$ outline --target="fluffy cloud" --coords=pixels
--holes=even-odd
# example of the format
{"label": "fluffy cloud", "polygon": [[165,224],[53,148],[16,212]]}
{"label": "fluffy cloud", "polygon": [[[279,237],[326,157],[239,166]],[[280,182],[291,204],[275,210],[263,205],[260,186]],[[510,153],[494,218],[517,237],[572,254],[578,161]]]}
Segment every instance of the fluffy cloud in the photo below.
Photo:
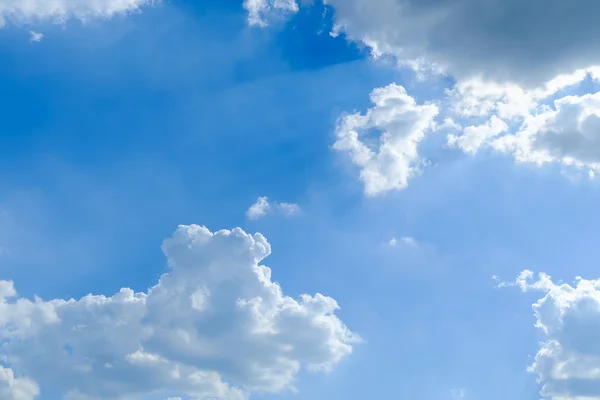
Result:
{"label": "fluffy cloud", "polygon": [[528,369],[537,375],[539,381],[542,385],[542,395],[553,400],[589,400],[600,399],[600,347],[598,339],[600,335],[600,280],[589,280],[577,278],[574,285],[564,284],[555,284],[547,274],[539,274],[536,280],[532,271],[524,271],[513,283],[500,282],[498,286],[517,286],[523,291],[542,291],[545,295],[533,305],[537,326],[544,337],[534,362]]}
{"label": "fluffy cloud", "polygon": [[[600,141],[595,134],[600,126],[596,94],[557,98],[562,90],[578,85],[588,78],[600,81],[600,44],[595,39],[600,29],[591,16],[600,6],[591,0],[585,0],[575,7],[564,2],[541,3],[516,0],[465,0],[458,3],[442,0],[421,1],[403,0],[325,0],[325,4],[334,9],[334,33],[344,32],[350,40],[359,41],[370,47],[376,56],[391,55],[401,63],[417,69],[445,73],[454,78],[455,84],[446,90],[446,96],[436,100],[436,113],[432,105],[416,105],[413,98],[402,88],[396,85],[375,89],[371,96],[376,105],[364,115],[352,114],[343,116],[337,130],[336,149],[347,152],[361,169],[361,175],[367,195],[376,195],[391,190],[404,188],[418,170],[419,159],[416,148],[428,128],[450,130],[446,143],[467,153],[475,153],[483,147],[512,155],[517,162],[552,163],[589,168],[591,177],[600,164]],[[374,130],[383,132],[378,143],[362,133]],[[438,111],[447,118],[443,125],[433,120]],[[285,7],[295,10],[299,5],[291,0]],[[376,119],[381,113],[387,113],[385,118]]]}
{"label": "fluffy cloud", "polygon": [[[419,105],[406,91],[404,87],[394,84],[376,89],[370,95],[373,106],[364,114],[358,113],[342,115],[336,130],[337,139],[333,147],[337,150],[348,154],[354,164],[360,168],[360,178],[364,183],[365,193],[370,196],[379,195],[391,190],[402,189],[408,185],[409,179],[419,172],[419,165],[422,161],[418,153],[418,146],[427,132],[434,127],[434,119],[438,113],[438,107],[432,104]],[[373,134],[379,135],[373,138]]]}
{"label": "fluffy cloud", "polygon": [[[588,13],[600,8],[595,2],[585,0],[575,7],[563,2],[544,3],[496,0],[485,1],[466,0],[459,3],[440,0],[421,2],[409,0],[327,0],[326,4],[335,8],[335,31],[346,33],[350,39],[360,41],[371,47],[375,55],[392,55],[402,63],[415,67],[444,71],[456,79],[455,85],[447,90],[447,97],[438,101],[442,112],[460,123],[448,137],[448,145],[473,154],[483,147],[510,154],[519,162],[555,163],[598,170],[600,158],[600,141],[597,137],[600,126],[598,93],[555,98],[562,90],[579,84],[587,78],[598,80],[600,76],[600,44],[594,39],[600,30]],[[356,147],[356,154],[367,154],[366,150]],[[392,174],[385,172],[382,180],[391,179]]]}
{"label": "fluffy cloud", "polygon": [[600,30],[595,17],[600,10],[600,6],[595,0],[580,0],[575,4],[563,1],[542,2],[515,0],[464,0],[459,2],[443,0],[418,1],[412,0],[325,0],[335,11],[336,31],[343,32],[352,40],[360,41],[372,47],[376,54],[392,54],[402,62],[411,65],[427,65],[442,69],[458,78],[481,76],[502,81],[522,82],[528,84],[542,83],[557,75],[600,63],[600,44],[597,40]]}
{"label": "fluffy cloud", "polygon": [[39,389],[36,383],[26,378],[16,378],[13,371],[9,368],[6,368],[0,365],[0,398],[7,400],[33,400],[39,393]]}
{"label": "fluffy cloud", "polygon": [[508,129],[507,124],[501,119],[494,115],[487,123],[476,126],[469,126],[464,129],[463,133],[459,136],[452,134],[448,135],[448,144],[453,147],[457,147],[468,153],[475,153],[480,148],[483,143],[505,131]]}
{"label": "fluffy cloud", "polygon": [[148,394],[186,396],[196,399],[242,400],[253,392],[276,392],[292,388],[295,375],[303,368],[310,370],[329,369],[350,353],[358,337],[349,330],[335,314],[338,306],[334,299],[320,295],[304,295],[297,300],[284,295],[280,286],[271,280],[271,270],[259,263],[270,254],[270,245],[261,234],[250,235],[238,228],[231,231],[224,230],[213,233],[203,227],[194,225],[180,227],[162,246],[170,268],[147,293],[137,293],[127,288],[110,297],[89,295],[80,299],[43,301],[18,298],[12,282],[0,281],[0,353],[9,367],[24,378],[15,379],[10,370],[0,370],[0,393],[7,388],[20,395],[19,400],[34,396],[35,381],[43,388],[58,390],[70,399],[129,399]]}
{"label": "fluffy cloud", "polygon": [[525,162],[538,164],[555,163],[597,171],[600,165],[600,92],[560,97],[559,93],[567,89],[579,91],[580,85],[587,78],[596,82],[600,81],[600,71],[597,67],[575,71],[575,73],[559,76],[536,88],[526,90],[515,85],[501,85],[475,80],[461,82],[448,92],[455,116],[463,120],[489,118],[487,122],[462,129],[457,128],[457,132],[448,135],[448,144],[469,153],[474,153],[483,147],[511,155],[518,162]]}
{"label": "fluffy cloud", "polygon": [[4,25],[7,21],[13,21],[17,23],[27,23],[48,20],[61,22],[73,18],[84,20],[97,17],[109,18],[115,15],[134,11],[139,9],[144,6],[151,5],[159,2],[161,0],[95,0],[93,1],[85,0],[0,0],[0,26]]}
{"label": "fluffy cloud", "polygon": [[288,14],[297,12],[299,7],[297,2],[294,0],[244,0],[243,6],[248,14],[248,21],[249,25],[255,25],[263,27],[267,25],[270,19],[279,18]]}
{"label": "fluffy cloud", "polygon": [[247,217],[250,219],[255,220],[265,216],[269,210],[271,206],[269,201],[267,197],[259,197],[255,203],[250,206],[246,213]]}
{"label": "fluffy cloud", "polygon": [[491,145],[497,150],[510,153],[520,162],[532,162],[540,164],[551,162],[555,162],[578,167],[587,167],[594,171],[600,169],[600,92],[578,96],[567,96],[554,101],[554,108],[527,117],[519,130],[516,134],[502,137],[494,141]]}
{"label": "fluffy cloud", "polygon": [[[354,163],[361,168],[361,178],[365,184],[365,193],[376,196],[389,190],[404,188],[419,169],[420,158],[416,149],[427,131],[447,132],[447,145],[472,154],[483,148],[512,156],[519,163],[534,163],[539,165],[550,163],[588,169],[593,177],[600,168],[600,92],[565,96],[566,92],[580,92],[600,82],[600,68],[593,67],[574,71],[573,73],[560,75],[539,86],[528,89],[514,84],[499,84],[477,78],[460,81],[446,91],[445,96],[431,104],[418,105],[405,89],[394,84],[373,90],[371,97],[375,106],[364,115],[355,113],[342,115],[336,131],[337,140],[333,148],[350,153]],[[373,131],[383,132],[378,143],[373,137]],[[439,115],[445,118],[440,124]]]}
{"label": "fluffy cloud", "polygon": [[256,220],[266,216],[269,212],[275,210],[281,213],[287,217],[298,215],[301,211],[300,207],[296,204],[292,203],[278,203],[280,202],[271,203],[268,198],[263,196],[258,198],[256,202],[250,206],[246,213],[247,217],[252,220]]}

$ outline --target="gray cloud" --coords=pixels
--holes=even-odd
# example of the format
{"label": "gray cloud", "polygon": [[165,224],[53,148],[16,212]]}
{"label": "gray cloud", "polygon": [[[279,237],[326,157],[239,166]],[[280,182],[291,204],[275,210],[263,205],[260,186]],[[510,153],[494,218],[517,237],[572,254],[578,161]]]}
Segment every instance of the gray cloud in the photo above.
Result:
{"label": "gray cloud", "polygon": [[334,7],[338,29],[348,35],[351,39],[363,41],[374,46],[382,52],[397,55],[400,59],[410,61],[421,59],[442,64],[450,74],[459,78],[474,75],[529,84],[540,84],[559,74],[600,63],[600,26],[597,22],[597,17],[600,13],[600,3],[594,0],[565,1],[561,0],[537,1],[503,0],[326,0],[326,3]]}

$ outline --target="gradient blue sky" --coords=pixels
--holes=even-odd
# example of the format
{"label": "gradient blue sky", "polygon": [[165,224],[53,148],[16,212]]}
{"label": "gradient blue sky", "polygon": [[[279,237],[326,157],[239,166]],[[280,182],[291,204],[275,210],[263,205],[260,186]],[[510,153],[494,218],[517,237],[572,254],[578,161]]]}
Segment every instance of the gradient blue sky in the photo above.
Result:
{"label": "gradient blue sky", "polygon": [[[249,26],[241,1],[172,1],[131,14],[61,25],[45,20],[8,24],[0,30],[0,237],[0,279],[12,280],[21,297],[40,296],[43,300],[79,298],[89,293],[111,295],[123,287],[145,292],[168,267],[160,244],[181,224],[203,224],[212,231],[237,227],[266,235],[274,251],[265,261],[288,296],[322,292],[340,304],[339,318],[364,340],[328,374],[300,372],[295,383],[299,393],[253,394],[252,399],[487,399],[538,399],[540,388],[535,373],[527,372],[543,338],[530,307],[542,295],[497,289],[491,275],[510,281],[524,269],[547,272],[557,281],[571,282],[576,276],[595,279],[600,248],[597,244],[600,194],[598,183],[577,170],[555,164],[516,163],[512,157],[485,148],[473,155],[445,145],[445,132],[433,132],[422,145],[431,163],[404,188],[366,197],[356,168],[343,153],[332,151],[337,123],[343,112],[363,112],[370,107],[369,92],[394,82],[405,87],[418,102],[440,98],[454,80],[448,77],[420,81],[410,69],[398,67],[393,60],[372,60],[367,48],[342,36],[329,36],[336,10],[317,4],[264,27]],[[273,212],[258,221],[246,218],[246,210],[262,195],[274,201],[298,204],[302,212],[290,218]],[[60,399],[62,389],[42,386],[40,400]],[[588,81],[569,93],[593,92],[598,84]],[[43,40],[31,43],[29,29],[43,33]],[[415,239],[415,246],[402,244],[402,237]]]}

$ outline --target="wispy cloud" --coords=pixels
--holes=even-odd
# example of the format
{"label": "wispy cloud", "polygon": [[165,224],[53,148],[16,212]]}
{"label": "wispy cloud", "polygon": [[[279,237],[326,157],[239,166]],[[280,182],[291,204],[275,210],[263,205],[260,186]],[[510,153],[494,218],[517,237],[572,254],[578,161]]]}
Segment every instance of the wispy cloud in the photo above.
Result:
{"label": "wispy cloud", "polygon": [[397,239],[394,237],[389,241],[389,245],[392,247],[396,247],[400,245],[406,246],[409,247],[418,247],[418,243],[417,240],[412,237],[408,236],[404,236]]}
{"label": "wispy cloud", "polygon": [[275,202],[271,203],[268,198],[269,197],[264,196],[258,198],[256,202],[250,206],[246,213],[248,219],[255,220],[265,217],[269,212],[274,211],[278,212],[282,214],[287,217],[291,217],[300,214],[301,210],[298,204],[292,203],[279,202]]}
{"label": "wispy cloud", "polygon": [[32,30],[31,32],[30,30],[30,41],[33,42],[40,42],[44,37],[44,35],[42,33],[36,32]]}
{"label": "wispy cloud", "polygon": [[271,206],[267,197],[259,197],[255,203],[250,206],[246,213],[247,217],[252,220],[256,220],[265,216],[271,207]]}
{"label": "wispy cloud", "polygon": [[466,390],[463,388],[459,388],[461,389],[453,389],[450,391],[451,397],[454,400],[462,400],[466,399]]}

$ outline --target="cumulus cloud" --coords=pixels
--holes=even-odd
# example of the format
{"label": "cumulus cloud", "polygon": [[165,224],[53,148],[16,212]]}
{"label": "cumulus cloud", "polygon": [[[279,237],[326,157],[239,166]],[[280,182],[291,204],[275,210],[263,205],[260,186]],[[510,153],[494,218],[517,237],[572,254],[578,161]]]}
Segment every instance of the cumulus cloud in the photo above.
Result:
{"label": "cumulus cloud", "polygon": [[246,213],[247,217],[252,220],[256,220],[266,216],[270,212],[274,210],[279,212],[288,217],[298,215],[301,211],[300,207],[296,204],[292,203],[279,202],[271,203],[267,197],[263,196],[258,198],[256,202],[250,206]]}
{"label": "cumulus cloud", "polygon": [[85,20],[98,17],[105,18],[109,18],[115,15],[135,11],[145,6],[155,4],[161,0],[97,0],[93,1],[85,0],[30,0],[24,1],[4,0],[0,0],[0,26],[4,25],[7,21],[12,21],[16,23],[27,23],[38,22],[48,20],[55,22],[61,22],[73,18],[81,20]]}
{"label": "cumulus cloud", "polygon": [[600,169],[600,92],[578,96],[567,96],[554,101],[554,109],[548,108],[542,112],[528,116],[516,134],[502,137],[494,141],[492,145],[495,149],[512,154],[518,162],[531,162],[539,164],[553,162],[596,170]]}
{"label": "cumulus cloud", "polygon": [[255,203],[250,206],[246,213],[247,217],[250,219],[255,220],[265,216],[269,210],[271,206],[269,201],[267,197],[259,197]]}
{"label": "cumulus cloud", "polygon": [[39,388],[36,383],[26,378],[16,378],[12,369],[4,367],[0,364],[0,398],[7,400],[33,400],[39,393]]}
{"label": "cumulus cloud", "polygon": [[431,104],[417,104],[416,100],[408,94],[404,87],[394,84],[376,89],[369,95],[374,106],[365,113],[344,114],[341,118],[336,129],[336,141],[333,148],[350,156],[353,163],[360,168],[360,178],[363,182],[365,194],[369,196],[376,196],[392,190],[403,189],[408,185],[409,180],[419,172],[419,167],[423,160],[418,156],[418,146],[428,132],[434,128],[434,119],[438,113],[438,106]]}
{"label": "cumulus cloud", "polygon": [[584,81],[600,83],[600,68],[589,68],[558,76],[538,87],[527,89],[511,84],[503,85],[482,81],[477,79],[460,82],[448,92],[448,102],[452,114],[462,122],[488,120],[477,125],[470,125],[465,128],[456,127],[455,132],[448,134],[448,144],[452,147],[457,147],[468,153],[475,153],[481,148],[487,148],[512,156],[518,163],[534,163],[540,165],[552,163],[588,169],[592,177],[600,165],[600,92],[565,96],[563,91],[580,92],[585,90]]}
{"label": "cumulus cloud", "polygon": [[[325,4],[333,8],[335,21],[333,34],[344,32],[349,40],[360,41],[371,48],[375,56],[389,55],[421,72],[425,71],[449,74],[455,81],[442,99],[436,99],[437,110],[433,105],[418,105],[404,89],[394,84],[374,90],[371,96],[376,105],[364,115],[358,113],[344,115],[337,129],[337,141],[333,147],[349,154],[359,169],[368,196],[406,187],[410,178],[418,172],[420,159],[416,149],[426,130],[449,130],[446,143],[467,153],[475,153],[483,147],[512,155],[517,162],[556,163],[590,169],[590,176],[594,176],[600,155],[595,132],[599,129],[596,94],[556,98],[562,90],[580,84],[587,78],[600,80],[600,42],[595,40],[600,28],[591,15],[600,6],[592,0],[584,0],[575,7],[563,2],[542,3],[517,0],[466,0],[457,3],[443,0],[420,1],[408,0],[324,0]],[[280,7],[296,10],[299,5],[296,1],[287,1]],[[438,112],[446,117],[443,124],[433,120]],[[376,129],[382,132],[379,143],[371,137]],[[404,143],[399,145],[390,139],[404,137]],[[387,112],[387,119],[375,120],[377,115]],[[406,125],[400,129],[396,126],[400,119]],[[408,118],[398,114],[405,113],[412,113]],[[415,129],[409,134],[411,121]]]}
{"label": "cumulus cloud", "polygon": [[494,114],[487,123],[476,126],[470,126],[466,127],[460,136],[453,134],[448,135],[448,145],[452,147],[457,147],[468,153],[474,153],[486,142],[508,129],[508,125]]}
{"label": "cumulus cloud", "polygon": [[[540,165],[551,163],[589,170],[589,177],[594,177],[600,168],[600,92],[575,95],[564,95],[568,92],[574,93],[584,91],[589,83],[600,84],[600,68],[587,68],[557,76],[537,87],[526,88],[513,84],[501,84],[479,79],[469,79],[457,82],[452,88],[446,90],[445,96],[431,104],[417,105],[413,97],[403,88],[394,84],[373,90],[371,97],[375,106],[365,113],[343,114],[336,129],[337,139],[333,148],[350,154],[354,163],[361,168],[361,178],[365,184],[365,193],[376,196],[387,191],[406,187],[411,177],[418,173],[422,160],[416,149],[428,131],[447,134],[447,145],[472,155],[483,148],[512,156],[517,163],[534,163]],[[372,137],[376,131],[382,132],[378,140]]]}
{"label": "cumulus cloud", "polygon": [[548,274],[540,274],[536,277],[532,271],[525,271],[513,282],[498,282],[501,287],[515,286],[524,291],[540,291],[545,294],[532,306],[536,320],[536,326],[544,337],[533,363],[528,370],[536,374],[542,387],[541,395],[552,400],[581,399],[600,399],[600,347],[598,339],[600,335],[600,280],[587,280],[578,277],[573,285],[554,283]]}
{"label": "cumulus cloud", "polygon": [[250,26],[254,25],[263,27],[268,25],[269,20],[280,18],[293,13],[297,12],[299,8],[298,3],[294,0],[244,0],[243,6],[248,14],[248,22]]}
{"label": "cumulus cloud", "polygon": [[[161,276],[157,284],[146,292],[138,293],[125,288],[112,296],[89,295],[80,299],[43,301],[18,298],[12,282],[0,281],[0,353],[10,370],[0,369],[0,393],[17,393],[19,400],[35,397],[35,385],[59,391],[70,399],[130,399],[145,395],[182,396],[198,399],[243,400],[254,392],[276,392],[293,388],[294,377],[302,369],[314,371],[330,369],[350,353],[358,337],[350,331],[335,314],[338,306],[334,299],[321,295],[302,295],[298,300],[286,296],[279,285],[271,280],[271,269],[259,263],[271,253],[270,245],[261,234],[250,235],[239,229],[211,232],[203,226],[179,226],[173,237],[164,241],[162,248],[168,260],[169,271]],[[23,377],[15,379],[11,370]]]}

